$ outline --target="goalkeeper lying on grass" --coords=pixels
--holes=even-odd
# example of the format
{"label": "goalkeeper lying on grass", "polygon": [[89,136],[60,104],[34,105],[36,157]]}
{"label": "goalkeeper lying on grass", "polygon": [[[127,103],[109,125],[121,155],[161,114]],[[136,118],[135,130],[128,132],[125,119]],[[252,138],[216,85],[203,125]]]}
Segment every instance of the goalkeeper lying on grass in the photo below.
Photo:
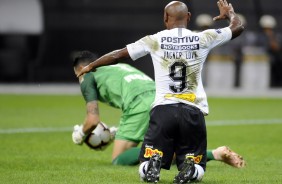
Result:
{"label": "goalkeeper lying on grass", "polygon": [[[98,68],[95,72],[89,72],[79,77],[79,80],[82,94],[86,102],[86,107],[87,113],[83,125],[76,125],[72,135],[73,142],[78,145],[82,144],[86,136],[94,130],[100,121],[98,101],[106,103],[113,107],[121,109],[122,113],[117,131],[115,135],[112,157],[112,163],[115,165],[134,165],[139,163],[138,159],[140,150],[138,144],[143,141],[144,135],[147,129],[149,120],[149,114],[155,95],[155,84],[153,80],[142,72],[131,66],[126,64],[118,64],[114,65],[108,66]],[[220,161],[237,168],[245,167],[245,162],[242,157],[225,146],[210,150],[207,151],[207,159]],[[79,73],[82,68],[91,62],[96,59],[95,55],[88,51],[81,51],[83,52],[78,52],[74,58],[74,71],[76,75]]]}

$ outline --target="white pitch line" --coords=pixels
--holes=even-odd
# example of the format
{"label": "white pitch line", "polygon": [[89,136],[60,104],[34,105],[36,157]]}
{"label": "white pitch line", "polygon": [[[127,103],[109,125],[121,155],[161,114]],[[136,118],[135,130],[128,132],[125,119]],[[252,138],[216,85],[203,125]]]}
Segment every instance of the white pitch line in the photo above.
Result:
{"label": "white pitch line", "polygon": [[54,127],[50,128],[52,127],[41,128],[37,128],[33,127],[35,128],[24,128],[8,129],[0,129],[0,134],[7,134],[24,133],[36,133],[43,132],[41,133],[56,132],[68,132],[72,131],[72,128],[70,127],[66,127],[56,128]]}
{"label": "white pitch line", "polygon": [[273,124],[282,124],[282,119],[251,119],[245,120],[222,120],[210,121],[206,121],[206,125],[209,126],[227,126],[244,125],[256,125]]}
{"label": "white pitch line", "polygon": [[[256,119],[258,120],[252,119],[248,119],[250,120],[222,120],[210,121],[206,121],[206,125],[209,126],[227,126],[246,125],[258,125],[277,124],[282,124],[282,119]],[[6,129],[0,129],[0,134],[7,134],[26,133],[41,133],[60,132],[70,132],[72,131],[72,127],[63,127],[57,128],[53,127],[39,128],[31,127],[33,128],[26,128]]]}

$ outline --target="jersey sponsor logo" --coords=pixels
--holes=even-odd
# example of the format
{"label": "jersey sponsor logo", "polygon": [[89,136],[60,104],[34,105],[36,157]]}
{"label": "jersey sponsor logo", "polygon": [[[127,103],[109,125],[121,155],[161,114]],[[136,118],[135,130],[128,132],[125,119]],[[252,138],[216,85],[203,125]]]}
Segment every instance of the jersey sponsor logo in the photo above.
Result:
{"label": "jersey sponsor logo", "polygon": [[117,67],[123,70],[125,70],[129,72],[133,72],[134,70],[130,67],[126,65],[121,64],[117,64],[115,65],[111,65],[108,67]]}
{"label": "jersey sponsor logo", "polygon": [[196,164],[199,164],[201,162],[203,155],[200,155],[194,156],[194,154],[188,154],[184,157],[188,158],[192,158]]}
{"label": "jersey sponsor logo", "polygon": [[172,98],[176,98],[191,102],[195,102],[196,96],[194,93],[185,93],[183,94],[167,94],[166,93],[165,98],[169,99]]}
{"label": "jersey sponsor logo", "polygon": [[161,37],[161,43],[165,42],[170,43],[189,43],[199,41],[199,36],[187,36],[183,37]]}
{"label": "jersey sponsor logo", "polygon": [[167,44],[161,44],[161,49],[168,50],[199,50],[199,44],[182,45]]}
{"label": "jersey sponsor logo", "polygon": [[124,79],[128,82],[132,82],[130,81],[135,80],[139,79],[140,80],[151,81],[153,80],[149,77],[145,75],[139,74],[131,74],[124,77]]}
{"label": "jersey sponsor logo", "polygon": [[149,158],[153,155],[157,153],[158,154],[162,157],[163,156],[163,152],[158,150],[159,149],[146,148],[145,151],[144,157],[147,158]]}

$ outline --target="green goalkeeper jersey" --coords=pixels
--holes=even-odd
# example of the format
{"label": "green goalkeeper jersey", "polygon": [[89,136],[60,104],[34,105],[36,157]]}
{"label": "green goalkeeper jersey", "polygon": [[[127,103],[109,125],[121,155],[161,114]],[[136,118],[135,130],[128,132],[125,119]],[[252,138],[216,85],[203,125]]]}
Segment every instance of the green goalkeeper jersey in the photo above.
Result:
{"label": "green goalkeeper jersey", "polygon": [[155,84],[153,80],[149,77],[140,71],[133,67],[127,64],[116,64],[97,68],[96,72],[91,72],[84,75],[80,83],[81,91],[84,98],[86,102],[97,100],[108,104],[113,107],[125,110],[133,100],[139,95],[145,92],[155,90]]}

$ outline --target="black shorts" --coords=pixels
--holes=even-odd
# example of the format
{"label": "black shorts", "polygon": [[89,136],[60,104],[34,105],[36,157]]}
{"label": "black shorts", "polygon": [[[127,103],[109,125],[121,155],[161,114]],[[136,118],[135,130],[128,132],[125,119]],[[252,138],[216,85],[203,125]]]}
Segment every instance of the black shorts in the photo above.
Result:
{"label": "black shorts", "polygon": [[206,155],[207,143],[206,128],[204,116],[202,112],[196,107],[191,106],[186,104],[178,103],[179,104],[159,105],[153,108],[150,113],[150,118],[149,127],[145,136],[142,146],[139,158],[142,162],[147,160],[151,157],[153,153],[157,152],[162,155],[162,168],[166,169],[170,169],[170,168],[174,153],[176,154],[176,163],[179,170],[182,164],[185,159],[185,156],[189,156],[193,157],[196,163],[202,166],[205,171],[206,164]]}

